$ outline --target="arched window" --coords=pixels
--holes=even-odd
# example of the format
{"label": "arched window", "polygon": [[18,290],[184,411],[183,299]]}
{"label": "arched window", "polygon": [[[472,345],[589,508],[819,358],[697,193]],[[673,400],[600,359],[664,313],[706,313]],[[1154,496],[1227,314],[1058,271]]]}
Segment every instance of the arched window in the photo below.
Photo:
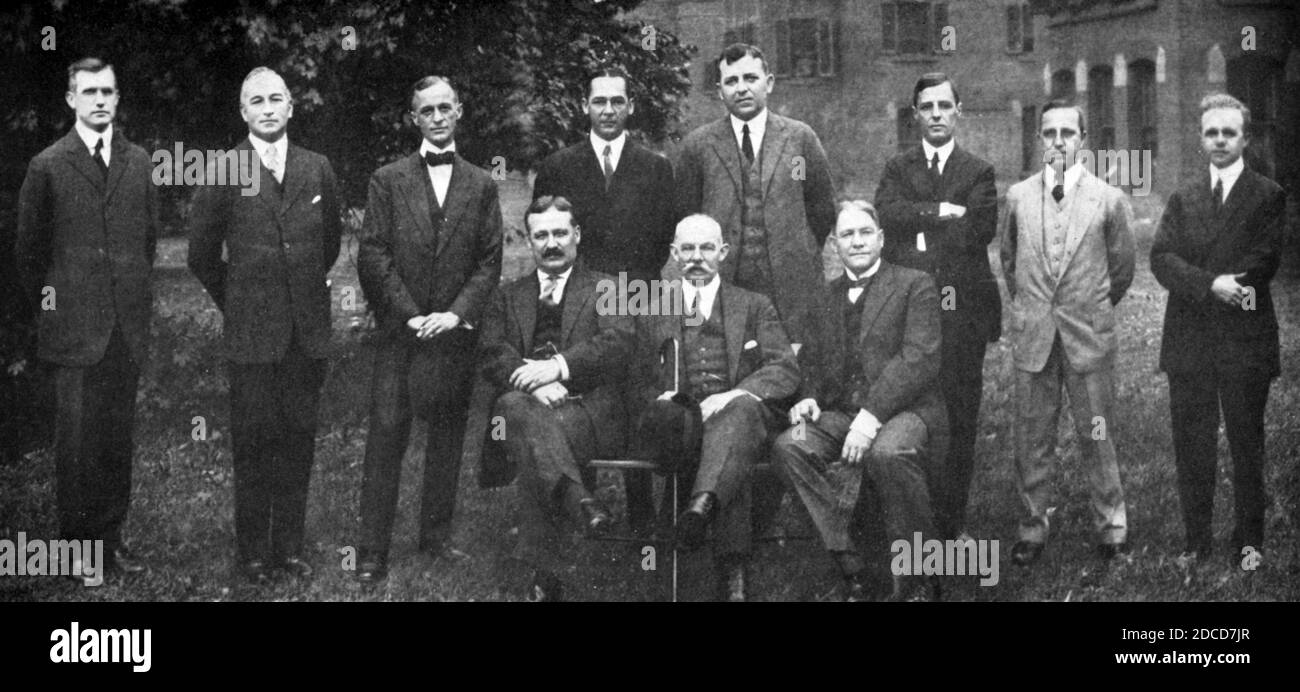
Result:
{"label": "arched window", "polygon": [[1155,66],[1152,61],[1143,59],[1130,62],[1128,66],[1128,115],[1129,147],[1140,151],[1149,150],[1153,159],[1158,157],[1158,134],[1157,125],[1158,119],[1156,93]]}
{"label": "arched window", "polygon": [[1075,79],[1073,69],[1063,69],[1054,72],[1052,76],[1051,95],[1052,99],[1062,98],[1071,99],[1075,98]]}
{"label": "arched window", "polygon": [[1230,59],[1227,65],[1227,92],[1250,107],[1252,122],[1249,133],[1250,139],[1245,155],[1248,165],[1261,174],[1274,178],[1279,160],[1278,151],[1280,141],[1278,123],[1279,102],[1283,68],[1281,64],[1261,56],[1250,55]]}
{"label": "arched window", "polygon": [[1087,116],[1090,127],[1087,148],[1099,151],[1113,149],[1115,144],[1115,132],[1113,108],[1113,93],[1114,81],[1112,68],[1107,65],[1100,65],[1088,70],[1088,93]]}

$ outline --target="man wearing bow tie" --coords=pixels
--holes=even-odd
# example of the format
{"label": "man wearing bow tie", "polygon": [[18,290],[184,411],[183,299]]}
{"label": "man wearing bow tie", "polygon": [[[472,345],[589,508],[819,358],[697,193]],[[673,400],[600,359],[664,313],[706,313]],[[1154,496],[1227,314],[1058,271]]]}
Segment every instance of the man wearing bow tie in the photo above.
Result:
{"label": "man wearing bow tie", "polygon": [[1030,565],[1040,557],[1050,532],[1048,508],[1052,503],[1051,474],[1063,390],[1067,391],[1080,450],[1089,471],[1093,525],[1098,534],[1097,554],[1105,561],[1128,551],[1126,507],[1114,441],[1114,360],[1117,352],[1116,307],[1131,285],[1135,264],[1131,206],[1123,192],[1089,173],[1076,156],[1087,129],[1082,110],[1066,101],[1054,100],[1044,106],[1039,120],[1045,170],[1009,188],[998,228],[1002,268],[1011,300],[1010,332],[1016,383],[1015,453],[1018,488],[1026,510],[1011,557],[1017,565]]}
{"label": "man wearing bow tie", "polygon": [[1250,110],[1228,94],[1215,94],[1201,101],[1200,142],[1209,161],[1208,176],[1198,176],[1169,198],[1151,252],[1151,268],[1158,281],[1169,290],[1159,364],[1168,375],[1174,452],[1186,539],[1183,560],[1208,558],[1212,547],[1211,524],[1217,465],[1217,433],[1221,409],[1232,458],[1235,521],[1227,558],[1233,568],[1240,568],[1247,546],[1262,555],[1267,501],[1264,485],[1265,447],[1264,417],[1271,381],[1280,374],[1278,327],[1269,285],[1278,267],[1285,221],[1286,193],[1276,183],[1244,166],[1242,154],[1249,141]]}
{"label": "man wearing bow tie", "polygon": [[[789,412],[791,427],[773,444],[773,456],[802,500],[845,579],[847,601],[868,599],[867,571],[850,538],[850,527],[865,474],[876,494],[890,542],[934,535],[930,485],[942,477],[948,434],[947,415],[940,387],[940,305],[933,279],[924,272],[894,265],[880,258],[885,239],[871,204],[859,201],[842,203],[833,239],[846,273],[826,286],[818,336],[805,345],[799,356],[804,375],[800,399]],[[896,574],[891,599],[899,600],[913,596],[910,581]]]}
{"label": "man wearing bow tie", "polygon": [[129,574],[145,568],[122,541],[121,531],[129,506],[133,452],[132,435],[138,377],[147,357],[151,305],[150,276],[159,224],[156,190],[151,180],[152,163],[144,149],[126,140],[113,123],[120,97],[113,67],[96,58],[85,58],[68,67],[66,101],[75,114],[74,126],[64,137],[31,160],[19,195],[15,252],[18,274],[33,305],[40,305],[38,358],[53,364],[57,412],[54,447],[59,532],[66,540],[104,540],[104,568]]}
{"label": "man wearing bow tie", "polygon": [[413,414],[427,421],[428,432],[418,524],[420,551],[432,558],[464,559],[464,554],[450,545],[451,524],[482,314],[500,277],[502,221],[496,185],[489,174],[456,155],[454,135],[463,107],[448,78],[427,75],[411,87],[411,120],[424,136],[418,152],[377,170],[371,179],[358,259],[360,283],[377,320],[376,349],[361,499],[361,536],[357,578],[365,584],[375,584],[387,576],[389,548],[397,502],[402,460],[407,447]]}
{"label": "man wearing bow tie", "polygon": [[332,331],[330,290],[326,278],[339,253],[341,228],[337,180],[326,157],[290,143],[286,128],[293,113],[292,97],[282,78],[267,67],[252,69],[241,86],[240,111],[250,133],[234,150],[255,153],[252,175],[260,176],[255,195],[234,186],[204,186],[196,193],[190,218],[188,264],[223,314],[222,352],[229,363],[238,570],[252,583],[265,583],[278,570],[305,580],[313,571],[303,533],[314,449],[318,406]]}

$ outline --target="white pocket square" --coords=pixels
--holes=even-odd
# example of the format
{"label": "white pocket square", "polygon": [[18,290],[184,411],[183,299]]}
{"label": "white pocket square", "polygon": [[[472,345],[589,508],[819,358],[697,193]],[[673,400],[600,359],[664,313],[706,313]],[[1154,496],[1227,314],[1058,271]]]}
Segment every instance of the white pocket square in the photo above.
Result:
{"label": "white pocket square", "polygon": [[311,204],[315,204],[317,203],[321,200],[321,196],[320,195],[316,195],[312,200]]}
{"label": "white pocket square", "polygon": [[759,347],[756,340],[751,340],[745,343],[742,350],[746,350]]}

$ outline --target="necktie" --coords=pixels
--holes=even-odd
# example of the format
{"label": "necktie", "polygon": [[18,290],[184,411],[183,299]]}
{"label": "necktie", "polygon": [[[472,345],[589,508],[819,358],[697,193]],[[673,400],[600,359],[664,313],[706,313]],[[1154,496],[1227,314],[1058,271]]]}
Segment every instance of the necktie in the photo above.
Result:
{"label": "necktie", "polygon": [[541,301],[549,306],[554,306],[559,303],[555,299],[554,294],[558,286],[558,276],[553,274],[547,274],[540,298]]}
{"label": "necktie", "polygon": [[614,170],[612,163],[611,156],[612,147],[608,144],[606,144],[603,151],[603,168],[606,190],[608,190]]}
{"label": "necktie", "polygon": [[700,304],[700,291],[695,291],[689,307],[686,315],[693,318],[699,314]]}
{"label": "necktie", "polygon": [[752,164],[754,160],[754,152],[747,123],[742,126],[742,152],[748,164]]}
{"label": "necktie", "polygon": [[940,166],[940,159],[937,150],[933,155],[930,164],[930,169],[937,175],[941,173]]}
{"label": "necktie", "polygon": [[1224,201],[1224,191],[1222,178],[1219,178],[1216,183],[1213,189],[1213,210],[1216,215],[1221,211]]}
{"label": "necktie", "polygon": [[863,276],[851,282],[850,288],[857,289],[865,288],[870,283],[872,276]]}
{"label": "necktie", "polygon": [[108,171],[108,165],[104,159],[102,153],[104,142],[102,137],[97,140],[93,155],[95,162],[100,170],[102,176],[106,179]]}
{"label": "necktie", "polygon": [[1064,196],[1064,188],[1062,183],[1058,182],[1053,188],[1051,193],[1054,200],[1059,204],[1062,200]]}
{"label": "necktie", "polygon": [[937,150],[933,155],[930,162],[929,172],[932,182],[934,192],[941,201],[944,197],[943,182],[940,166],[940,160]]}
{"label": "necktie", "polygon": [[272,172],[278,184],[282,182],[283,174],[280,164],[278,155],[278,151],[275,146],[271,146],[266,149],[263,159],[264,165]]}
{"label": "necktie", "polygon": [[448,151],[440,153],[425,152],[424,157],[428,166],[433,167],[444,165],[453,165],[455,157],[454,152]]}

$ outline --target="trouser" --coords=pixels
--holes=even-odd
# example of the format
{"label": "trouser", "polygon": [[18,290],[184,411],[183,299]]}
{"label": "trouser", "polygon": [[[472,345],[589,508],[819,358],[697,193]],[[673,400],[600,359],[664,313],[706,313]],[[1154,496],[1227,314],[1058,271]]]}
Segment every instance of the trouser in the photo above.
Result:
{"label": "trouser", "polygon": [[1113,363],[1107,362],[1092,372],[1081,373],[1071,370],[1058,337],[1043,369],[1038,372],[1016,371],[1017,423],[1015,433],[1015,451],[1018,489],[1027,513],[1019,525],[1019,540],[1035,543],[1045,543],[1049,534],[1048,510],[1052,495],[1049,481],[1053,469],[1062,389],[1068,393],[1078,444],[1088,471],[1093,519],[1101,544],[1119,544],[1127,539],[1126,508],[1113,436],[1116,421],[1112,414],[1114,397]]}
{"label": "trouser", "polygon": [[229,364],[235,500],[235,527],[238,556],[241,561],[302,557],[307,499],[313,461],[320,390],[325,378],[326,361],[305,355],[295,344],[291,346],[283,359],[274,363]]}
{"label": "trouser", "polygon": [[128,512],[133,460],[133,427],[139,368],[133,361],[119,329],[114,328],[103,358],[97,363],[87,367],[59,366],[54,373],[56,394],[55,452],[57,509],[61,536],[66,540],[103,540],[106,554],[110,554],[121,544],[121,528]]}
{"label": "trouser", "polygon": [[954,538],[964,529],[966,509],[974,467],[974,450],[977,434],[983,387],[982,371],[987,343],[980,334],[972,334],[970,325],[944,322],[940,377],[948,414],[949,444],[940,479],[936,486],[937,495],[934,499],[936,527],[942,538]]}
{"label": "trouser", "polygon": [[1217,434],[1221,410],[1233,464],[1234,515],[1233,550],[1249,545],[1261,550],[1264,539],[1264,517],[1267,501],[1264,485],[1265,449],[1264,416],[1272,378],[1255,374],[1206,372],[1202,375],[1169,375],[1171,419],[1179,492],[1187,543],[1190,548],[1200,550],[1208,549],[1212,543],[1211,524],[1217,467]]}

